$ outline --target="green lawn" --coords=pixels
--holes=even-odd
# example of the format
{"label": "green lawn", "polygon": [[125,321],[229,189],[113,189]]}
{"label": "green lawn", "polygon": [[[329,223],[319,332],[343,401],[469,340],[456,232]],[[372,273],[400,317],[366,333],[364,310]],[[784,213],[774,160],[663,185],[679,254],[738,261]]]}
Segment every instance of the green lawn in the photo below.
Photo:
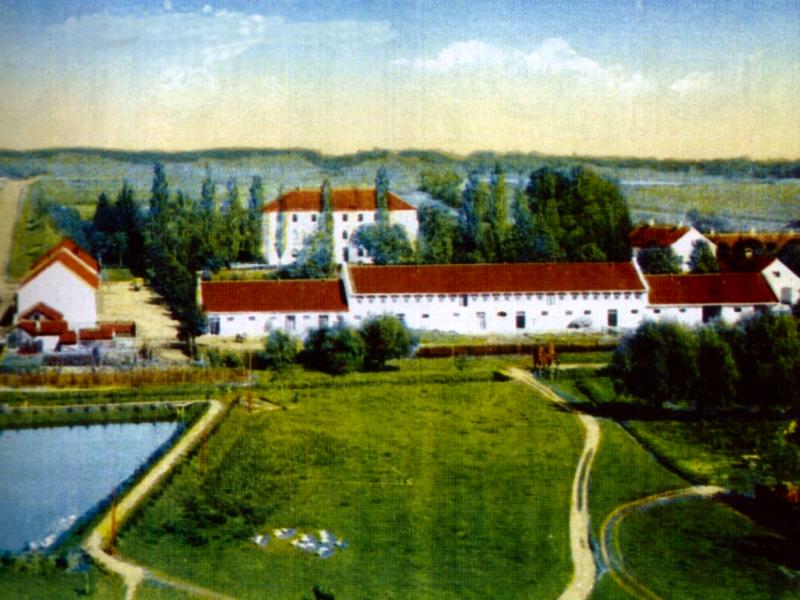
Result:
{"label": "green lawn", "polygon": [[[209,443],[206,475],[202,476],[199,455],[179,473],[158,499],[149,503],[122,535],[119,546],[124,554],[174,575],[242,598],[308,598],[315,583],[335,593],[337,598],[555,598],[571,578],[568,538],[568,509],[571,483],[582,440],[575,418],[555,409],[517,383],[425,383],[414,385],[376,382],[370,385],[286,389],[277,399],[288,409],[251,414],[236,409]],[[286,525],[311,532],[324,528],[348,539],[351,546],[325,561],[274,540],[263,550],[245,538]]]}
{"label": "green lawn", "polygon": [[13,279],[21,279],[26,273],[31,264],[48,249],[60,241],[61,237],[54,229],[48,216],[37,215],[30,204],[31,188],[39,182],[33,184],[28,190],[25,201],[22,205],[15,230],[8,266],[8,275]]}
{"label": "green lawn", "polygon": [[95,598],[103,600],[123,599],[123,583],[118,577],[106,574],[93,567],[87,573],[71,573],[49,568],[19,571],[9,566],[0,566],[0,598],[19,600],[74,600],[78,598]]}
{"label": "green lawn", "polygon": [[792,572],[777,566],[785,550],[785,542],[754,524],[722,503],[699,500],[687,500],[679,503],[658,506],[629,516],[621,527],[621,545],[626,564],[631,573],[662,598],[732,600],[764,598],[775,599],[800,599],[800,572]]}

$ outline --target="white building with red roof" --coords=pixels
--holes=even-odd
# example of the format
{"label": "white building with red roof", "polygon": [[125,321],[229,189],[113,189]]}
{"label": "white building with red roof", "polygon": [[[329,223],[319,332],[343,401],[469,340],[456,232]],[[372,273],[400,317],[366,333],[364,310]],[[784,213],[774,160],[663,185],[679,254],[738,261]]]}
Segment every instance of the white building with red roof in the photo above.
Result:
{"label": "white building with red roof", "polygon": [[[263,254],[267,263],[274,265],[287,265],[293,263],[303,245],[304,239],[322,226],[322,190],[298,190],[285,193],[263,208]],[[356,262],[367,263],[372,261],[352,241],[352,236],[361,225],[375,224],[377,206],[375,189],[353,189],[332,189],[331,200],[333,216],[334,260],[338,263]],[[418,229],[416,208],[389,191],[386,197],[390,224],[399,224],[405,228],[409,241],[413,244],[416,240]]]}
{"label": "white building with red roof", "polygon": [[634,254],[642,249],[655,247],[664,248],[670,247],[681,260],[682,271],[690,271],[689,261],[696,241],[703,241],[708,243],[712,253],[716,255],[716,245],[693,227],[681,225],[655,225],[648,224],[635,227],[628,236]]}
{"label": "white building with red roof", "polygon": [[[65,240],[49,250],[32,265],[19,287],[16,296],[17,315],[16,321],[41,318],[52,321],[65,320],[71,328],[94,327],[97,321],[97,306],[96,295],[100,282],[98,263],[72,240]],[[51,318],[57,314],[60,318]]]}

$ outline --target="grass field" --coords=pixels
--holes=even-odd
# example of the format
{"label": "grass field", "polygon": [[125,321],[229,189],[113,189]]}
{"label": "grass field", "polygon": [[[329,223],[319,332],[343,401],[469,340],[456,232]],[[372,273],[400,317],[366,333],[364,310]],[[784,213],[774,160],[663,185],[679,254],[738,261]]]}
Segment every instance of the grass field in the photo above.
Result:
{"label": "grass field", "polygon": [[122,599],[124,595],[122,581],[115,576],[106,574],[95,568],[91,568],[85,573],[70,573],[54,568],[43,568],[31,567],[24,571],[19,571],[8,565],[0,565],[0,598],[19,600],[72,600],[83,597],[103,599]]}
{"label": "grass field", "polygon": [[[572,416],[557,411],[516,383],[420,383],[413,386],[388,383],[350,386],[342,379],[339,387],[287,388],[277,400],[288,410],[253,413],[237,408],[208,444],[208,473],[202,478],[196,456],[156,501],[150,502],[120,540],[122,554],[196,583],[244,598],[303,598],[316,583],[343,598],[543,598],[556,597],[569,580],[571,570],[567,524],[571,479],[582,439]],[[245,538],[284,525],[310,531],[326,528],[350,540],[350,547],[325,562],[274,540],[262,550]],[[201,536],[199,547],[189,544],[180,518],[193,510],[219,521],[212,527],[188,533]],[[212,513],[204,512],[202,499],[213,490]]]}

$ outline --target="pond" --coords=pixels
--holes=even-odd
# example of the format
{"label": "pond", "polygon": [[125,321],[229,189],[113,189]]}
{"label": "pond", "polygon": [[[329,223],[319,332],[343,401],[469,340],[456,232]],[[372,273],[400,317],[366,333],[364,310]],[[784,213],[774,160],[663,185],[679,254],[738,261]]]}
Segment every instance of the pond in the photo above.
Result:
{"label": "pond", "polygon": [[123,423],[100,425],[8,430],[0,430],[0,550],[18,551],[49,547],[82,516],[111,494],[115,487],[132,475],[141,464],[170,439],[179,426],[178,422],[157,422],[153,423]]}

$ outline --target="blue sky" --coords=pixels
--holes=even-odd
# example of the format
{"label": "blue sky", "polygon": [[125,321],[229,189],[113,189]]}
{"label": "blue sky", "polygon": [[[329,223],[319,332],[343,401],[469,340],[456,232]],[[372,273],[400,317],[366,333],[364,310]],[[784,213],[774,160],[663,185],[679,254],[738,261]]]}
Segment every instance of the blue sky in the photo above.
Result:
{"label": "blue sky", "polygon": [[800,112],[794,108],[800,87],[800,7],[794,2],[507,1],[442,1],[166,0],[152,1],[0,0],[0,147],[21,148],[74,145],[132,148],[185,149],[215,146],[309,147],[335,153],[371,148],[434,148],[463,153],[479,149],[578,154],[695,157],[740,156],[797,158],[800,153]]}

